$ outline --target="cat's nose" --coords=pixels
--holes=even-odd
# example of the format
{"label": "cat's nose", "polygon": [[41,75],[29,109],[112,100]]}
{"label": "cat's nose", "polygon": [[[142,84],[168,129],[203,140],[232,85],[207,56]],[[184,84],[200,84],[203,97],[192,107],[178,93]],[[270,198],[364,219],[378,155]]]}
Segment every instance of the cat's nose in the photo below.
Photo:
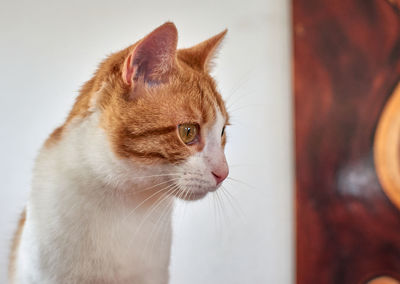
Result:
{"label": "cat's nose", "polygon": [[225,163],[212,171],[212,173],[216,181],[216,185],[218,185],[224,181],[228,175],[229,173],[229,169],[226,163],[225,161]]}

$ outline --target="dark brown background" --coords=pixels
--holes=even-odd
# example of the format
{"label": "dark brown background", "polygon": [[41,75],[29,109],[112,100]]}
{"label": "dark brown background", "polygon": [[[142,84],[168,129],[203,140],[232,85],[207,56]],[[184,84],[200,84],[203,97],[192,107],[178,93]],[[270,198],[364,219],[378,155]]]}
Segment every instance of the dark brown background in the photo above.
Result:
{"label": "dark brown background", "polygon": [[376,175],[372,151],[375,129],[382,110],[400,78],[400,1],[374,0],[293,0],[295,117],[297,193],[296,197],[297,229],[297,282],[301,284],[321,283],[363,283],[377,275],[388,275],[400,280],[400,211],[394,206],[383,192]]}

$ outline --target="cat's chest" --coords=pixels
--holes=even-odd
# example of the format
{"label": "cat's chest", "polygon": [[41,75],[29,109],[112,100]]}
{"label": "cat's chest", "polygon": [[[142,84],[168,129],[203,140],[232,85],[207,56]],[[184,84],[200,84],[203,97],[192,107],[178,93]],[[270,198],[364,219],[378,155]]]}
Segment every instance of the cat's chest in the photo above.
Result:
{"label": "cat's chest", "polygon": [[[26,242],[23,246],[21,260],[27,268],[31,267],[32,273],[40,273],[34,278],[45,279],[49,276],[51,280],[43,283],[164,283],[168,277],[168,271],[171,241],[171,216],[164,211],[163,216],[156,210],[150,211],[146,210],[141,213],[113,212],[104,212],[96,214],[90,214],[75,209],[70,215],[66,215],[54,222],[40,218],[39,222],[28,219],[26,223],[27,227],[23,237]],[[40,249],[34,249],[29,243],[38,243],[34,239],[40,239]]]}
{"label": "cat's chest", "polygon": [[171,241],[171,223],[170,216],[155,214],[153,217],[151,213],[147,211],[143,214],[136,214],[133,216],[121,216],[120,220],[113,219],[100,221],[91,227],[90,232],[83,231],[80,235],[81,241],[77,243],[77,250],[81,250],[79,260],[74,266],[73,270],[77,271],[77,275],[88,275],[88,280],[84,283],[163,283],[160,279],[165,279],[168,273]]}

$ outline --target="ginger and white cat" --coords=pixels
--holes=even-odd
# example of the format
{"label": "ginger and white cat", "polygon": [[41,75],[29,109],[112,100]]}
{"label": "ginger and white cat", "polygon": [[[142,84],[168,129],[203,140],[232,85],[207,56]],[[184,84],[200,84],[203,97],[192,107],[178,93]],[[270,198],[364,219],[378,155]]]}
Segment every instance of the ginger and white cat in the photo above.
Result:
{"label": "ginger and white cat", "polygon": [[224,153],[225,139],[224,129],[228,122],[228,116],[222,98],[216,90],[215,82],[209,75],[211,61],[226,32],[221,33],[191,48],[177,50],[177,30],[173,23],[165,23],[136,43],[123,50],[112,55],[102,62],[93,78],[84,85],[76,102],[65,123],[53,132],[39,153],[34,169],[32,190],[13,242],[9,269],[10,283],[22,284],[105,283],[130,283],[157,284],[168,283],[168,272],[171,244],[171,216],[174,198],[194,200],[204,197],[208,192],[216,190],[229,173]]}

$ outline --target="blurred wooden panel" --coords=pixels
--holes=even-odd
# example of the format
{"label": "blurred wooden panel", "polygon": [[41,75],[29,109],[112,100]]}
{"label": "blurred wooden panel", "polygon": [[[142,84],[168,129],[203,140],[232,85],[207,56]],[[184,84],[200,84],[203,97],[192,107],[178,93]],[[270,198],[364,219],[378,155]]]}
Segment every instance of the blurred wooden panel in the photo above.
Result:
{"label": "blurred wooden panel", "polygon": [[374,278],[366,284],[400,284],[400,282],[390,277],[383,276],[383,277]]}
{"label": "blurred wooden panel", "polygon": [[391,277],[386,279],[400,280],[400,211],[388,197],[382,187],[375,168],[373,148],[377,125],[388,101],[400,79],[400,6],[398,0],[293,0],[294,78],[296,154],[296,175],[297,283],[304,284],[345,283],[365,283],[379,276]]}

